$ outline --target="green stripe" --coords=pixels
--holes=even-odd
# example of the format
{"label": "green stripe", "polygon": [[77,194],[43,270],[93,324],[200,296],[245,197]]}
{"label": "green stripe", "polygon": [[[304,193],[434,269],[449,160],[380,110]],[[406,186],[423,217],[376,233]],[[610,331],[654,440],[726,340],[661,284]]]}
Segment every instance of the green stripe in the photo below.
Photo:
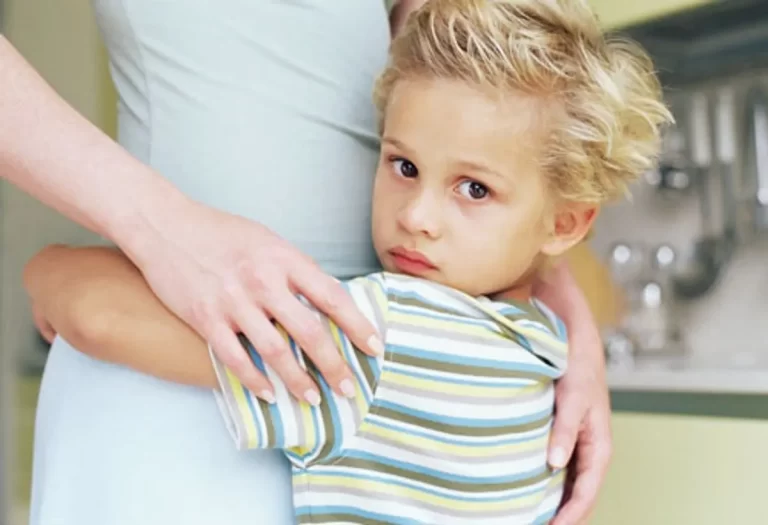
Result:
{"label": "green stripe", "polygon": [[364,525],[386,525],[393,522],[387,522],[365,518],[354,514],[343,513],[319,514],[314,513],[310,515],[304,515],[298,518],[298,523],[301,524],[326,523],[352,523]]}
{"label": "green stripe", "polygon": [[355,350],[355,354],[358,363],[363,373],[365,380],[373,395],[375,395],[376,381],[376,376],[370,364],[368,357],[356,348]]}
{"label": "green stripe", "polygon": [[471,493],[498,492],[513,490],[530,486],[549,479],[553,472],[547,467],[539,474],[523,479],[501,483],[492,483],[470,482],[462,483],[433,476],[381,463],[376,461],[349,457],[344,457],[333,465],[363,470],[369,472],[384,473],[406,479],[420,482],[446,489]]}
{"label": "green stripe", "polygon": [[[251,401],[256,405],[255,409],[261,413],[261,420],[264,421],[267,435],[266,438],[266,447],[264,447],[264,443],[259,443],[260,448],[270,448],[274,448],[278,445],[276,442],[276,435],[274,422],[271,414],[269,408],[270,405],[255,396],[251,396]],[[258,428],[258,421],[254,421],[255,424]]]}
{"label": "green stripe", "polygon": [[526,432],[541,428],[549,424],[553,416],[548,415],[536,420],[516,425],[508,425],[492,427],[470,427],[463,425],[454,425],[438,422],[399,412],[391,409],[378,406],[375,401],[370,410],[380,417],[412,425],[421,428],[425,428],[444,433],[457,436],[483,437],[506,436],[510,434]]}
{"label": "green stripe", "polygon": [[538,322],[548,329],[553,335],[557,334],[556,329],[548,318],[533,304],[525,302],[521,302],[510,300],[506,300],[502,299],[501,302],[511,305],[523,311],[524,313],[520,315],[504,315],[502,316],[512,321],[518,321],[522,320]]}
{"label": "green stripe", "polygon": [[[318,455],[312,462],[316,462],[327,457],[331,453],[334,443],[337,438],[335,430],[333,426],[329,400],[326,396],[321,396],[321,403],[317,408],[320,412],[325,435],[326,436]],[[307,366],[307,371],[314,381],[319,383],[320,372],[311,360],[306,360]],[[321,437],[318,435],[318,439]]]}

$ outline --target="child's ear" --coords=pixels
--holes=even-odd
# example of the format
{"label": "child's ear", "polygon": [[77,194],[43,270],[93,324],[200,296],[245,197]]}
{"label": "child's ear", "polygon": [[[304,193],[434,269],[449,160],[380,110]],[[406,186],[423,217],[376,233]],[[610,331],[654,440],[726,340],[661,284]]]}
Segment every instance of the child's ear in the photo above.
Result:
{"label": "child's ear", "polygon": [[542,247],[541,252],[552,257],[560,256],[586,237],[594,223],[599,213],[599,207],[594,204],[582,204],[570,203],[562,206],[556,213],[550,238]]}

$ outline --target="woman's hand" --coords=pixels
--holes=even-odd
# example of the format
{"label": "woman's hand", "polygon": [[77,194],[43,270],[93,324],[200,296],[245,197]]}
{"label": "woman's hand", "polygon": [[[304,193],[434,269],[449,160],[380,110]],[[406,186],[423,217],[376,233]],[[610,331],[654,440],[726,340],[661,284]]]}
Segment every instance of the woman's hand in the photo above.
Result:
{"label": "woman's hand", "polygon": [[275,320],[298,342],[329,384],[341,395],[354,395],[352,376],[331,337],[313,314],[295,295],[300,294],[334,321],[360,349],[372,355],[383,353],[383,345],[374,329],[338,282],[326,274],[309,258],[259,224],[185,200],[175,205],[169,205],[164,217],[155,217],[151,227],[132,228],[130,236],[118,243],[140,269],[153,290],[166,306],[192,327],[210,344],[217,355],[249,389],[267,401],[274,400],[272,385],[256,368],[238,340],[237,334],[243,332],[254,345],[265,362],[273,368],[296,397],[315,403],[319,400],[319,390],[298,364],[295,355],[270,321]]}
{"label": "woman's hand", "polygon": [[584,523],[593,509],[610,461],[612,446],[610,422],[610,405],[602,342],[588,305],[566,264],[561,264],[536,285],[534,293],[563,318],[569,333],[569,357],[568,370],[556,387],[555,420],[549,448],[549,463],[556,468],[569,467],[563,503],[552,525],[573,525]]}
{"label": "woman's hand", "polygon": [[550,463],[557,468],[568,466],[566,489],[563,504],[552,525],[574,525],[586,522],[596,503],[598,494],[609,465],[612,451],[612,443],[610,421],[610,404],[600,337],[593,325],[588,325],[578,329],[572,330],[569,337],[570,346],[573,350],[570,357],[568,371],[556,386],[556,415],[550,445]]}

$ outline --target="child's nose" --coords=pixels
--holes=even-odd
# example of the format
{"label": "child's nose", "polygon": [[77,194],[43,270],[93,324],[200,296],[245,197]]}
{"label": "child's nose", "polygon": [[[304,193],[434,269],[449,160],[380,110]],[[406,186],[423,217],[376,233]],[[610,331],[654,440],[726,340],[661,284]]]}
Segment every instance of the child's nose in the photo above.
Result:
{"label": "child's nose", "polygon": [[440,217],[442,213],[439,198],[433,195],[429,192],[424,191],[420,193],[408,202],[399,215],[399,222],[402,228],[408,232],[415,235],[424,235],[428,237],[435,238],[440,235],[441,223]]}

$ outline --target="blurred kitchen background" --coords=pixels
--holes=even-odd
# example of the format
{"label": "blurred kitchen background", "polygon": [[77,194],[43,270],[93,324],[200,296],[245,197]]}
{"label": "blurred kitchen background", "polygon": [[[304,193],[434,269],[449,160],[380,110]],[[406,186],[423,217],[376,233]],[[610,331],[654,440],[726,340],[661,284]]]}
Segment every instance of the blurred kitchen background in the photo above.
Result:
{"label": "blurred kitchen background", "polygon": [[[768,165],[768,0],[591,0],[606,28],[625,32],[642,42],[653,54],[678,124],[665,135],[661,164],[633,188],[631,201],[604,209],[591,242],[575,250],[570,260],[603,329],[613,403],[614,459],[592,523],[600,525],[713,525],[768,522],[762,503],[764,473],[768,471]],[[96,238],[6,184],[0,187],[2,221],[0,259],[0,525],[25,523],[28,506],[35,402],[47,348],[35,332],[20,279],[23,263],[40,248],[52,242],[92,243]],[[4,33],[51,84],[84,115],[114,135],[116,99],[88,0],[0,0],[0,21]]]}

